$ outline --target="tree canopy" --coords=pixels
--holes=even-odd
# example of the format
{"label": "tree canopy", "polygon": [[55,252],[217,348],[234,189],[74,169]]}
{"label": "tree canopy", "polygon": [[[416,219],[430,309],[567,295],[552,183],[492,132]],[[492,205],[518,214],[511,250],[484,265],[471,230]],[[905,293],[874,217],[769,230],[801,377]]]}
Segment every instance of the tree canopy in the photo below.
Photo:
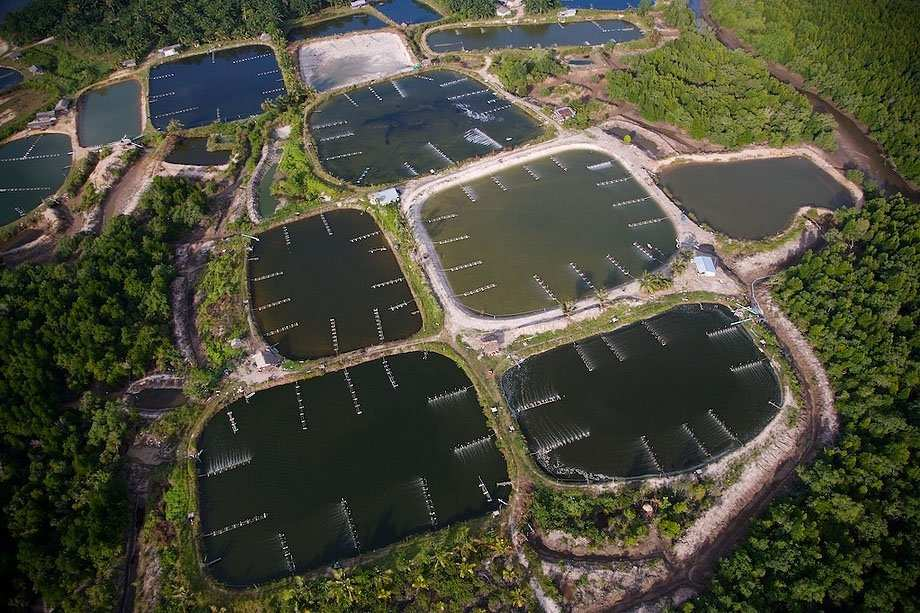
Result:
{"label": "tree canopy", "polygon": [[76,611],[111,609],[128,511],[125,486],[120,476],[122,442],[131,420],[121,404],[105,398],[107,389],[144,374],[153,365],[165,366],[177,360],[170,338],[169,284],[174,274],[172,250],[167,241],[175,232],[198,221],[204,202],[202,190],[183,179],[158,177],[141,201],[147,214],[141,218],[118,216],[100,237],[86,237],[78,247],[76,260],[47,265],[28,265],[0,271],[0,397],[4,400],[0,420],[0,501],[6,522],[0,533],[4,554],[0,559],[3,592],[13,608],[26,608],[37,594],[50,606]]}
{"label": "tree canopy", "polygon": [[829,610],[911,611],[918,605],[916,588],[920,575],[920,465],[916,462],[920,446],[918,387],[920,383],[920,332],[920,206],[900,196],[870,200],[862,210],[844,209],[836,214],[837,227],[828,234],[826,248],[806,254],[800,264],[788,270],[773,289],[780,302],[817,350],[834,388],[841,429],[839,443],[821,453],[813,465],[799,469],[804,488],[798,495],[775,502],[762,519],[755,522],[748,541],[720,564],[711,590],[696,603],[706,611]]}
{"label": "tree canopy", "polygon": [[720,24],[733,30],[765,57],[782,64],[803,75],[808,82],[867,125],[906,178],[920,182],[920,11],[914,0],[881,0],[873,2],[848,0],[711,0],[711,13]]}

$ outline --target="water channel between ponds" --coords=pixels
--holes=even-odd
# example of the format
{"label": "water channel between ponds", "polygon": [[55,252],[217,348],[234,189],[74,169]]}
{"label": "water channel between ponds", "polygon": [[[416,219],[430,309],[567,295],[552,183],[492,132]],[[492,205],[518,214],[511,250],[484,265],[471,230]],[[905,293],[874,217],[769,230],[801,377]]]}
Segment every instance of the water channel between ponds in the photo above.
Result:
{"label": "water channel between ponds", "polygon": [[562,480],[601,481],[617,478],[636,478],[683,472],[705,464],[753,439],[772,420],[783,400],[775,370],[727,308],[713,304],[685,304],[650,319],[532,356],[509,370],[501,378],[502,393],[516,416],[532,452],[545,471]]}
{"label": "water channel between ponds", "polygon": [[270,388],[230,404],[211,418],[198,439],[199,459],[197,466],[202,536],[208,570],[220,581],[231,586],[246,586],[297,573],[383,547],[414,533],[435,529],[497,509],[499,496],[506,499],[507,470],[468,377],[455,362],[434,352],[416,352],[391,356],[312,379]]}
{"label": "water channel between ponds", "polygon": [[164,162],[176,164],[203,166],[219,166],[229,162],[231,155],[231,151],[226,149],[208,150],[208,137],[181,138],[166,157]]}
{"label": "water channel between ponds", "polygon": [[0,146],[0,226],[13,222],[35,208],[46,198],[57,192],[69,172],[72,161],[72,153],[70,137],[63,134],[45,133],[39,135],[20,138]]}
{"label": "water channel between ponds", "polygon": [[150,69],[149,96],[150,121],[157,130],[164,130],[173,119],[186,128],[201,126],[217,121],[232,121],[253,116],[262,112],[262,102],[282,96],[286,90],[273,50],[266,45],[250,45],[229,49],[219,50],[158,64]]}
{"label": "water channel between ponds", "polygon": [[780,233],[790,225],[796,212],[803,206],[815,206],[830,209],[853,205],[852,195],[841,183],[810,160],[802,156],[720,162],[694,162],[669,165],[660,172],[662,187],[701,222],[724,234],[737,239],[760,239]]}
{"label": "water channel between ponds", "polygon": [[141,84],[135,80],[127,80],[109,86],[90,90],[82,95],[78,103],[77,122],[78,138],[81,146],[88,147],[100,146],[120,140],[125,137],[134,139],[143,131],[141,115]]}
{"label": "water channel between ponds", "polygon": [[636,279],[666,262],[676,248],[675,228],[657,203],[620,163],[603,153],[588,149],[572,149],[543,157],[435,193],[422,204],[421,216],[455,296],[470,310],[494,316],[509,316],[554,308]]}
{"label": "water channel between ponds", "polygon": [[488,26],[444,29],[431,33],[427,38],[427,44],[435,52],[473,51],[490,49],[577,46],[585,45],[589,46],[605,44],[609,42],[622,43],[642,38],[643,32],[635,25],[623,20],[594,20],[576,22],[505,26]]}
{"label": "water channel between ponds", "polygon": [[442,15],[429,6],[417,0],[385,0],[381,2],[371,2],[371,6],[379,11],[396,24],[402,24],[411,25],[436,21],[442,18]]}
{"label": "water channel between ponds", "polygon": [[310,116],[310,129],[323,165],[334,176],[351,183],[367,185],[397,181],[440,170],[467,159],[518,145],[539,136],[541,129],[529,116],[480,82],[453,71],[438,70],[380,83],[333,97],[320,105]]}
{"label": "water channel between ponds", "polygon": [[287,35],[287,41],[292,42],[314,38],[318,38],[360,31],[382,29],[388,27],[386,23],[374,16],[366,13],[356,13],[293,28]]}
{"label": "water channel between ponds", "polygon": [[252,312],[264,338],[286,357],[299,360],[328,356],[411,336],[421,329],[422,319],[407,282],[381,231],[371,216],[363,211],[344,209],[313,216],[263,232],[253,244],[248,268]]}
{"label": "water channel between ponds", "polygon": [[269,164],[265,170],[262,177],[259,182],[257,192],[257,208],[260,216],[264,219],[273,215],[279,203],[277,198],[272,192],[272,187],[277,169],[277,164]]}

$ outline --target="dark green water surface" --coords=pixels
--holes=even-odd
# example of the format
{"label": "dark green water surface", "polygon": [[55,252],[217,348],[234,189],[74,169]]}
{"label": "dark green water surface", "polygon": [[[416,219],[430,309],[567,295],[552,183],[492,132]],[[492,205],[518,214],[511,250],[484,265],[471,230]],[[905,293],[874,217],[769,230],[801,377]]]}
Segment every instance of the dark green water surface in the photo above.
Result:
{"label": "dark green water surface", "polygon": [[278,198],[272,193],[271,189],[277,168],[277,164],[271,164],[266,169],[259,183],[257,193],[258,200],[257,203],[259,213],[263,219],[271,216],[277,208],[278,202]]}
{"label": "dark green water surface", "polygon": [[806,158],[792,157],[724,162],[697,162],[673,165],[664,169],[660,177],[663,187],[701,222],[730,237],[741,239],[759,239],[780,233],[790,225],[797,210],[804,206],[816,206],[833,209],[854,204],[850,193],[828,173]]}
{"label": "dark green water surface", "polygon": [[186,396],[181,388],[148,388],[140,391],[131,395],[130,399],[133,406],[143,409],[150,409],[173,408],[183,405],[187,400]]}
{"label": "dark green water surface", "polygon": [[[267,342],[276,345],[281,354],[292,359],[306,359],[332,355],[382,343],[381,331],[385,342],[405,338],[420,330],[422,321],[410,289],[378,226],[370,215],[361,211],[345,209],[317,215],[267,231],[254,241],[249,263],[249,282],[253,315]],[[335,346],[331,319],[335,319]]]}
{"label": "dark green water surface", "polygon": [[687,304],[647,320],[528,358],[502,375],[502,391],[519,422],[533,453],[545,470],[563,480],[630,478],[676,473],[696,468],[753,439],[773,417],[782,401],[778,379],[770,363],[741,326],[730,325],[737,320],[726,307],[710,304]]}
{"label": "dark green water surface", "polygon": [[89,147],[103,145],[117,141],[125,137],[134,138],[142,132],[141,113],[140,84],[134,80],[128,80],[102,88],[91,90],[82,95],[78,105],[77,125],[79,141],[82,146]]}
{"label": "dark green water surface", "polygon": [[616,161],[600,152],[578,148],[504,169],[491,175],[436,193],[422,205],[422,217],[454,293],[468,309],[500,317],[543,310],[595,294],[593,289],[609,289],[641,276],[642,272],[659,267],[675,250],[675,230],[669,219],[639,183]]}
{"label": "dark green water surface", "polygon": [[272,48],[264,45],[250,45],[191,56],[153,66],[150,70],[148,102],[151,122],[156,129],[163,130],[175,119],[185,128],[201,126],[217,121],[233,121],[260,114],[263,101],[276,99],[285,93],[285,86]]}
{"label": "dark green water surface", "polygon": [[[211,573],[224,584],[245,586],[299,572],[385,546],[414,533],[438,528],[498,508],[497,497],[507,498],[508,490],[495,484],[507,480],[506,468],[468,378],[459,366],[441,354],[417,352],[392,356],[319,377],[265,390],[231,404],[211,418],[198,440],[199,500],[204,549]],[[250,523],[216,534],[220,530],[254,518]]]}
{"label": "dark green water surface", "polygon": [[0,225],[5,225],[28,213],[40,204],[43,199],[54,194],[59,188],[68,174],[72,159],[70,138],[63,134],[49,133],[17,139],[0,146]]}
{"label": "dark green water surface", "polygon": [[434,52],[472,51],[488,49],[599,45],[611,42],[626,42],[642,38],[643,33],[637,26],[622,20],[595,20],[587,21],[506,26],[487,26],[460,28],[448,28],[431,33],[427,38],[428,45]]}
{"label": "dark green water surface", "polygon": [[294,28],[288,33],[287,38],[290,42],[313,38],[318,38],[360,31],[380,29],[386,28],[387,24],[372,15],[365,13],[356,13]]}
{"label": "dark green water surface", "polygon": [[169,163],[204,166],[216,166],[228,163],[231,156],[229,149],[208,150],[208,137],[181,138],[176,144],[164,160]]}
{"label": "dark green water surface", "polygon": [[387,17],[397,24],[405,24],[409,25],[436,21],[442,17],[439,13],[427,5],[417,0],[384,0],[380,2],[372,2],[372,6],[378,10]]}
{"label": "dark green water surface", "polygon": [[310,117],[310,129],[324,167],[332,174],[348,182],[365,185],[392,182],[439,170],[472,157],[515,146],[540,135],[540,127],[524,113],[481,83],[455,72],[440,70],[379,83],[336,96],[321,104]]}

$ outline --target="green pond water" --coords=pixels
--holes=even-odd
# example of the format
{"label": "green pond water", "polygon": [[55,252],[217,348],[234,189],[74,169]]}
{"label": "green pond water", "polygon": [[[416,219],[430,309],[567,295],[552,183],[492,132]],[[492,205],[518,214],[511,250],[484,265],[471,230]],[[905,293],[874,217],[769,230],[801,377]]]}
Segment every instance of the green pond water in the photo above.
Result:
{"label": "green pond water", "polygon": [[181,138],[165,158],[168,163],[205,166],[219,166],[229,162],[231,155],[230,150],[222,149],[208,150],[208,137]]}
{"label": "green pond water", "polygon": [[13,222],[35,208],[46,198],[54,194],[59,188],[68,174],[72,161],[72,155],[70,138],[63,134],[49,133],[17,139],[0,146],[0,226]]}
{"label": "green pond water", "polygon": [[753,439],[776,414],[775,405],[782,405],[780,386],[773,368],[748,335],[727,308],[711,304],[682,305],[653,318],[533,356],[507,371],[501,378],[501,388],[538,462],[548,473],[562,480],[595,481],[653,476],[692,470]]}
{"label": "green pond water", "polygon": [[133,138],[142,133],[141,116],[140,83],[132,79],[101,88],[91,90],[82,95],[78,103],[77,124],[78,138],[81,145],[87,147],[103,145],[117,141],[124,137]]}
{"label": "green pond water", "polygon": [[264,390],[230,404],[209,420],[198,440],[198,481],[202,539],[209,572],[224,585],[247,586],[309,569],[386,546],[414,533],[435,529],[497,509],[499,497],[507,500],[508,489],[496,485],[507,480],[507,471],[467,375],[453,361],[435,353],[400,354],[315,378]]}
{"label": "green pond water", "polygon": [[660,266],[675,251],[675,230],[669,219],[641,185],[619,163],[603,153],[584,149],[574,149],[508,168],[491,175],[438,192],[422,204],[421,216],[452,290],[463,305],[474,312],[503,316],[540,311],[595,294],[594,289],[601,290],[622,284]]}
{"label": "green pond water", "polygon": [[152,409],[173,408],[181,406],[186,403],[187,399],[181,388],[149,388],[130,395],[131,404],[136,407],[143,409]]}
{"label": "green pond water", "polygon": [[249,283],[253,315],[266,341],[276,346],[282,355],[294,359],[306,359],[332,355],[408,337],[421,329],[422,320],[410,289],[374,218],[362,211],[343,209],[325,213],[281,226],[259,235],[259,241],[254,241],[249,263]]}
{"label": "green pond water", "polygon": [[624,20],[593,20],[562,23],[552,23],[506,26],[486,26],[442,29],[428,35],[427,42],[430,48],[436,52],[472,51],[505,48],[559,47],[572,46],[589,46],[632,41],[643,37],[643,32],[636,26]]}
{"label": "green pond water", "polygon": [[387,28],[387,24],[376,17],[366,13],[356,13],[293,28],[287,35],[287,41],[292,42],[307,39],[324,37],[360,31],[380,29]]}
{"label": "green pond water", "polygon": [[816,206],[833,209],[854,204],[850,193],[828,173],[806,158],[792,157],[724,162],[709,162],[677,164],[665,168],[660,175],[661,184],[685,209],[693,213],[696,218],[719,232],[738,239],[759,239],[780,233],[790,225],[797,210],[804,206]]}
{"label": "green pond water", "polygon": [[375,84],[333,97],[320,105],[310,116],[310,129],[323,165],[333,175],[348,182],[365,185],[394,182],[442,169],[470,158],[521,144],[538,136],[541,128],[522,111],[481,83],[453,71],[438,70]]}
{"label": "green pond water", "polygon": [[271,191],[272,186],[277,169],[277,164],[271,164],[266,169],[259,183],[257,193],[257,204],[259,213],[263,219],[271,216],[277,208],[278,203],[278,199]]}

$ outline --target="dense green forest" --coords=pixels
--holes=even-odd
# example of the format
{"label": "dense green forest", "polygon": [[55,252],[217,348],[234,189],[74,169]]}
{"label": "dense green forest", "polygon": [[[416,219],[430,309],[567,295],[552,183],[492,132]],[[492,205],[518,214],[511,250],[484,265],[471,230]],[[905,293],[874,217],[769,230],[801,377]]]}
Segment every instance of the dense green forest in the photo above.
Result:
{"label": "dense green forest", "polygon": [[495,3],[491,0],[445,0],[446,5],[453,15],[469,19],[486,18],[495,16]]}
{"label": "dense green forest", "polygon": [[770,76],[763,62],[740,51],[730,51],[712,37],[687,30],[678,38],[653,51],[627,58],[627,71],[611,71],[607,76],[609,96],[614,99],[624,99],[636,105],[645,119],[670,123],[687,130],[694,138],[704,138],[729,147],[739,147],[755,143],[767,143],[778,146],[801,142],[814,142],[823,147],[831,147],[834,143],[829,119],[813,112],[807,100],[793,89]]}
{"label": "dense green forest", "polygon": [[808,82],[867,125],[906,178],[920,182],[920,8],[915,0],[882,0],[874,2],[851,0],[711,0],[711,13],[718,23],[733,30],[765,57],[785,65],[804,76]]}
{"label": "dense green forest", "polygon": [[839,443],[820,454],[815,464],[799,469],[804,488],[798,495],[775,502],[764,516],[755,522],[748,542],[720,564],[712,589],[696,603],[709,611],[826,610],[916,611],[920,576],[920,441],[920,331],[920,206],[900,196],[870,200],[862,210],[844,209],[836,214],[836,228],[828,234],[826,248],[806,255],[800,263],[783,274],[773,289],[786,311],[815,346],[834,387],[841,428]]}
{"label": "dense green forest", "polygon": [[122,446],[132,418],[123,405],[106,398],[106,391],[146,372],[151,367],[175,364],[178,358],[170,340],[169,283],[174,274],[170,241],[176,233],[199,219],[206,203],[201,189],[182,179],[158,177],[142,199],[143,214],[137,217],[118,216],[100,237],[77,239],[61,248],[65,260],[51,265],[26,265],[0,272],[0,398],[4,399],[0,420],[0,500],[6,521],[1,531],[0,591],[11,608],[26,608],[38,595],[48,605],[68,611],[111,610],[129,511],[122,471]]}
{"label": "dense green forest", "polygon": [[115,51],[137,57],[154,48],[175,43],[187,44],[258,35],[263,32],[276,33],[285,18],[316,12],[327,4],[322,0],[226,0],[219,2],[204,0],[34,0],[23,9],[9,14],[0,27],[0,35],[18,44],[30,42],[52,35],[70,43],[102,52]]}

